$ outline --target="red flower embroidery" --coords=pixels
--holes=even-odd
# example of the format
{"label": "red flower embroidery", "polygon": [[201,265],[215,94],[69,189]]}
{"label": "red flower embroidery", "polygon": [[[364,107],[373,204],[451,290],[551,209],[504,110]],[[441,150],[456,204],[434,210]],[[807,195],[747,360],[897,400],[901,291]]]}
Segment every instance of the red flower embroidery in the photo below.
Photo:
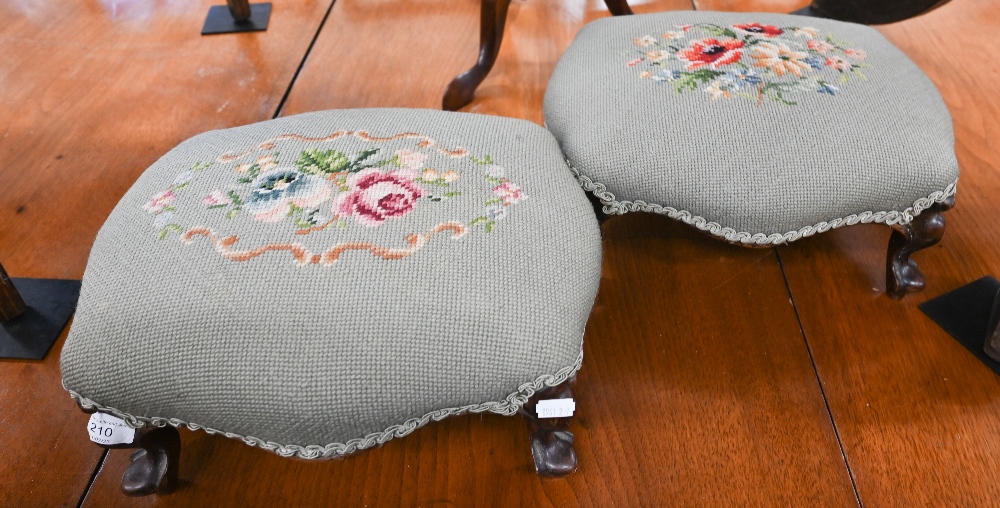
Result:
{"label": "red flower embroidery", "polygon": [[785,32],[776,26],[768,25],[763,25],[754,21],[754,23],[740,24],[733,25],[732,27],[738,31],[751,34],[761,35],[767,37],[775,37],[784,33]]}
{"label": "red flower embroidery", "polygon": [[688,62],[687,69],[691,70],[710,65],[715,68],[738,61],[742,56],[743,42],[735,39],[726,39],[720,40],[712,38],[708,38],[698,41],[693,41],[690,47],[677,52],[677,59]]}
{"label": "red flower embroidery", "polygon": [[397,218],[407,215],[413,208],[417,199],[424,195],[424,190],[405,175],[397,173],[384,173],[374,168],[364,170],[349,177],[346,182],[352,191],[339,194],[333,204],[333,212],[352,217],[367,226],[378,226],[389,218]]}

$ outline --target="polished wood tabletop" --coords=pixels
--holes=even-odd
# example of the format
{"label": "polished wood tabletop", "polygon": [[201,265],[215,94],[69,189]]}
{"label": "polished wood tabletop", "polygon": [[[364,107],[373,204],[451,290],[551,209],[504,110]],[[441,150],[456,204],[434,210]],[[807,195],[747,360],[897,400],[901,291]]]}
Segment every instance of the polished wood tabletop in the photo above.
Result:
{"label": "polished wood tabletop", "polygon": [[[183,430],[179,489],[165,497],[127,498],[118,489],[131,450],[103,451],[87,439],[84,415],[60,387],[59,343],[44,361],[0,361],[0,506],[227,506],[231,505],[428,506],[995,506],[1000,498],[1000,379],[921,313],[916,305],[987,274],[1000,275],[1000,227],[996,196],[1000,196],[1000,96],[995,94],[1000,65],[983,55],[1000,27],[1000,3],[955,0],[927,15],[877,28],[916,62],[939,87],[954,118],[962,182],[943,242],[914,256],[929,279],[926,291],[899,301],[884,296],[884,251],[889,229],[873,225],[843,228],[775,249],[745,249],[718,242],[665,217],[637,214],[612,218],[603,226],[604,262],[600,292],[586,332],[584,365],[576,382],[578,472],[564,479],[540,479],[533,470],[525,421],[493,415],[464,416],[429,425],[406,437],[348,459],[316,463],[282,458],[234,440]],[[210,2],[0,0],[0,260],[13,277],[80,278],[93,240],[107,214],[142,171],[174,145],[200,132],[309,111],[378,106],[438,108],[445,85],[477,58],[479,0],[292,0],[276,2],[268,31],[203,37],[198,33]],[[584,23],[609,15],[602,0],[524,1],[511,4],[504,43],[494,69],[464,111],[524,118],[541,124],[544,88],[558,58]],[[637,13],[685,9],[791,12],[808,2],[770,0],[654,0],[631,3]]]}

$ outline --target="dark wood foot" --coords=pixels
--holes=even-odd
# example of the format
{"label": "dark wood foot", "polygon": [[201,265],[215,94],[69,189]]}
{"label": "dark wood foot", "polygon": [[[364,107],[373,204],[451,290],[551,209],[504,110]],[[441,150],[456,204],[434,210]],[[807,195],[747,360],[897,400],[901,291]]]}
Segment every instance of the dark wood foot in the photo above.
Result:
{"label": "dark wood foot", "polygon": [[925,280],[916,263],[910,258],[913,253],[937,244],[944,234],[945,224],[943,213],[954,206],[954,196],[944,202],[935,204],[917,216],[909,224],[892,226],[893,232],[889,240],[887,259],[886,280],[886,293],[893,298],[901,298],[909,293],[921,291],[925,286]]}
{"label": "dark wood foot", "polygon": [[539,400],[549,399],[572,398],[574,378],[560,385],[538,392],[520,411],[526,418],[531,429],[531,447],[536,473],[541,476],[552,477],[561,477],[575,472],[578,466],[578,462],[574,444],[574,436],[569,430],[572,418],[538,418],[535,407]]}
{"label": "dark wood foot", "polygon": [[481,7],[481,25],[479,57],[477,63],[467,71],[457,77],[449,84],[443,99],[443,109],[447,111],[456,111],[468,104],[473,100],[476,89],[486,77],[494,65],[501,46],[505,23],[510,0],[482,0]]}
{"label": "dark wood foot", "polygon": [[144,496],[155,493],[164,494],[171,492],[176,487],[178,476],[178,466],[181,442],[177,429],[171,426],[153,428],[139,436],[136,445],[140,448],[131,455],[132,463],[122,476],[122,491],[128,496]]}
{"label": "dark wood foot", "polygon": [[178,479],[178,467],[181,443],[177,429],[171,426],[152,428],[137,436],[134,444],[107,446],[107,448],[128,448],[139,447],[131,456],[132,463],[123,474],[121,488],[127,496],[146,496],[154,493],[167,494],[176,487]]}
{"label": "dark wood foot", "polygon": [[605,0],[606,5],[613,16],[628,15],[634,14],[627,2],[627,0]]}

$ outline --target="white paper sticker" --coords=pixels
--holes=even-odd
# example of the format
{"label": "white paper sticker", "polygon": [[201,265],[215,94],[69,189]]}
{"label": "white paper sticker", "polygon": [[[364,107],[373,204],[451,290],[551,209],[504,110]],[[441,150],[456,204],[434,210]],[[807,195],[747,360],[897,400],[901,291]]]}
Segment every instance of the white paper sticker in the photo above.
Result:
{"label": "white paper sticker", "polygon": [[97,412],[92,414],[88,423],[88,432],[92,441],[96,443],[104,445],[129,444],[133,442],[135,434],[135,429],[128,427],[125,421],[112,415]]}
{"label": "white paper sticker", "polygon": [[573,398],[566,399],[558,399],[540,400],[535,407],[539,418],[551,418],[568,417],[572,416],[575,409],[575,403]]}

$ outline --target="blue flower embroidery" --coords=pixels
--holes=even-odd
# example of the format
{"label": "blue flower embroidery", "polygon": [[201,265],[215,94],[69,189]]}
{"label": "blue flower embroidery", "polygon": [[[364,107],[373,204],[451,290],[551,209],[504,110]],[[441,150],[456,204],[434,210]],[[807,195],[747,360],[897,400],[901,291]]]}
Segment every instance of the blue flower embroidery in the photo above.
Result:
{"label": "blue flower embroidery", "polygon": [[836,95],[839,90],[839,88],[828,83],[820,82],[820,85],[817,91],[820,93],[824,93],[828,94],[832,96]]}

